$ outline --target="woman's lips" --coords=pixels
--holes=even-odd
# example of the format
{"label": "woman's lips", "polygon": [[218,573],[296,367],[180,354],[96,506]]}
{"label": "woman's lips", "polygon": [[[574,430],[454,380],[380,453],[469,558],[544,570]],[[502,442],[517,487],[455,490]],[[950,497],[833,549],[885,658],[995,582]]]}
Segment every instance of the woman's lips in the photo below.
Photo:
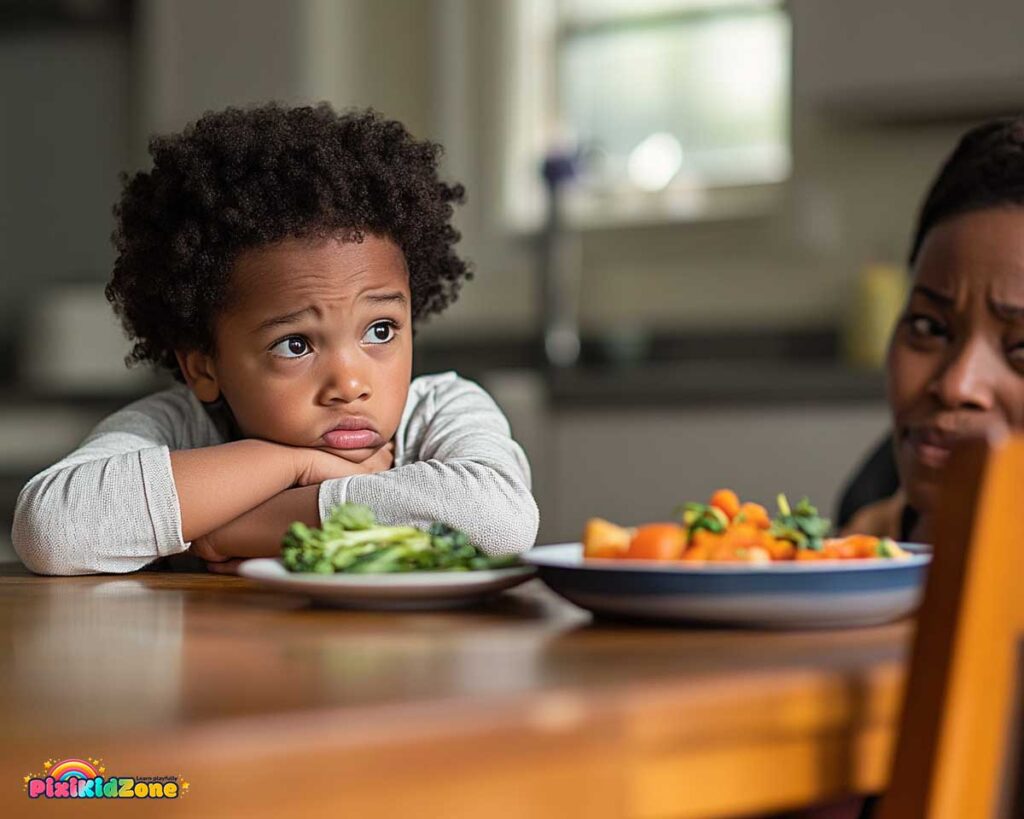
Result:
{"label": "woman's lips", "polygon": [[945,466],[951,454],[956,438],[948,433],[943,432],[930,428],[909,429],[906,438],[905,443],[910,449],[915,459],[922,465],[930,469],[940,469]]}
{"label": "woman's lips", "polygon": [[327,446],[334,449],[345,450],[372,448],[380,446],[383,442],[378,432],[370,428],[352,429],[339,429],[328,430],[322,437]]}

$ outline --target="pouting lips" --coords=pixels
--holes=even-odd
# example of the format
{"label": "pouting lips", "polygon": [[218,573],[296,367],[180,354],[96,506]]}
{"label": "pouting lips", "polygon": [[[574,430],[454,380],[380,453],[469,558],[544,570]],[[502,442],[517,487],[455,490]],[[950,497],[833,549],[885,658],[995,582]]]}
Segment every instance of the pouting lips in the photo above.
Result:
{"label": "pouting lips", "polygon": [[327,446],[336,449],[356,449],[371,448],[382,444],[381,436],[372,423],[367,418],[354,416],[341,419],[331,429],[324,433],[322,437]]}
{"label": "pouting lips", "polygon": [[380,442],[382,437],[376,431],[367,429],[359,430],[333,430],[324,434],[323,439],[327,446],[334,449],[360,449],[376,447]]}

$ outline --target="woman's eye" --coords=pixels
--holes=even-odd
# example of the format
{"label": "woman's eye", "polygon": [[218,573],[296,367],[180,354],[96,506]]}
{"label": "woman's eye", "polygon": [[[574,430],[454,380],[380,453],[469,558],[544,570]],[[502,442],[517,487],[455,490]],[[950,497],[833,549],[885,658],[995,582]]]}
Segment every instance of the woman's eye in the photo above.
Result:
{"label": "woman's eye", "polygon": [[283,339],[278,342],[271,348],[270,352],[275,355],[284,358],[297,358],[306,355],[310,350],[309,344],[306,339],[299,336],[294,336]]}
{"label": "woman's eye", "polygon": [[1019,368],[1024,368],[1024,343],[1010,347],[1008,351],[1007,355],[1013,365]]}
{"label": "woman's eye", "polygon": [[912,315],[908,317],[908,324],[912,332],[915,337],[924,338],[942,337],[948,335],[946,328],[938,321],[928,316],[920,315]]}
{"label": "woman's eye", "polygon": [[384,344],[389,342],[395,337],[395,325],[389,321],[381,321],[370,326],[363,338],[364,342],[372,344]]}

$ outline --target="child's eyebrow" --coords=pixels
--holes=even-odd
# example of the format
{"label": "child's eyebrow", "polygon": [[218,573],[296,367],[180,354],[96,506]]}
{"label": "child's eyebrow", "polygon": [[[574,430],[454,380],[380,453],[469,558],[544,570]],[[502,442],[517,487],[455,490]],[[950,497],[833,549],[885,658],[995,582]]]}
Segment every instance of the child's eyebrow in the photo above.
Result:
{"label": "child's eyebrow", "polygon": [[373,303],[385,304],[392,303],[402,306],[406,304],[407,300],[404,294],[398,290],[393,292],[376,294],[365,294],[362,298]]}
{"label": "child's eyebrow", "polygon": [[279,325],[292,323],[301,317],[308,313],[318,313],[314,307],[310,306],[290,313],[272,317],[264,321],[258,325],[253,332],[259,333],[265,330]]}
{"label": "child's eyebrow", "polygon": [[918,284],[914,286],[912,293],[917,293],[937,304],[944,307],[949,307],[954,305],[955,299],[948,295],[941,293],[926,286]]}

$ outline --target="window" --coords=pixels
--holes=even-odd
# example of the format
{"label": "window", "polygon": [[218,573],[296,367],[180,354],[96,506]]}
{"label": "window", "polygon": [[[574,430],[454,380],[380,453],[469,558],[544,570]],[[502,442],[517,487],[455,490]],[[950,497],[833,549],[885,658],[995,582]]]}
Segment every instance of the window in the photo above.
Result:
{"label": "window", "polygon": [[515,225],[536,224],[543,210],[544,194],[536,168],[551,149],[579,147],[584,153],[583,170],[570,202],[570,214],[583,224],[697,218],[739,210],[788,176],[790,165],[789,130],[790,18],[779,2],[766,0],[519,0],[510,142],[506,157],[505,209]]}

